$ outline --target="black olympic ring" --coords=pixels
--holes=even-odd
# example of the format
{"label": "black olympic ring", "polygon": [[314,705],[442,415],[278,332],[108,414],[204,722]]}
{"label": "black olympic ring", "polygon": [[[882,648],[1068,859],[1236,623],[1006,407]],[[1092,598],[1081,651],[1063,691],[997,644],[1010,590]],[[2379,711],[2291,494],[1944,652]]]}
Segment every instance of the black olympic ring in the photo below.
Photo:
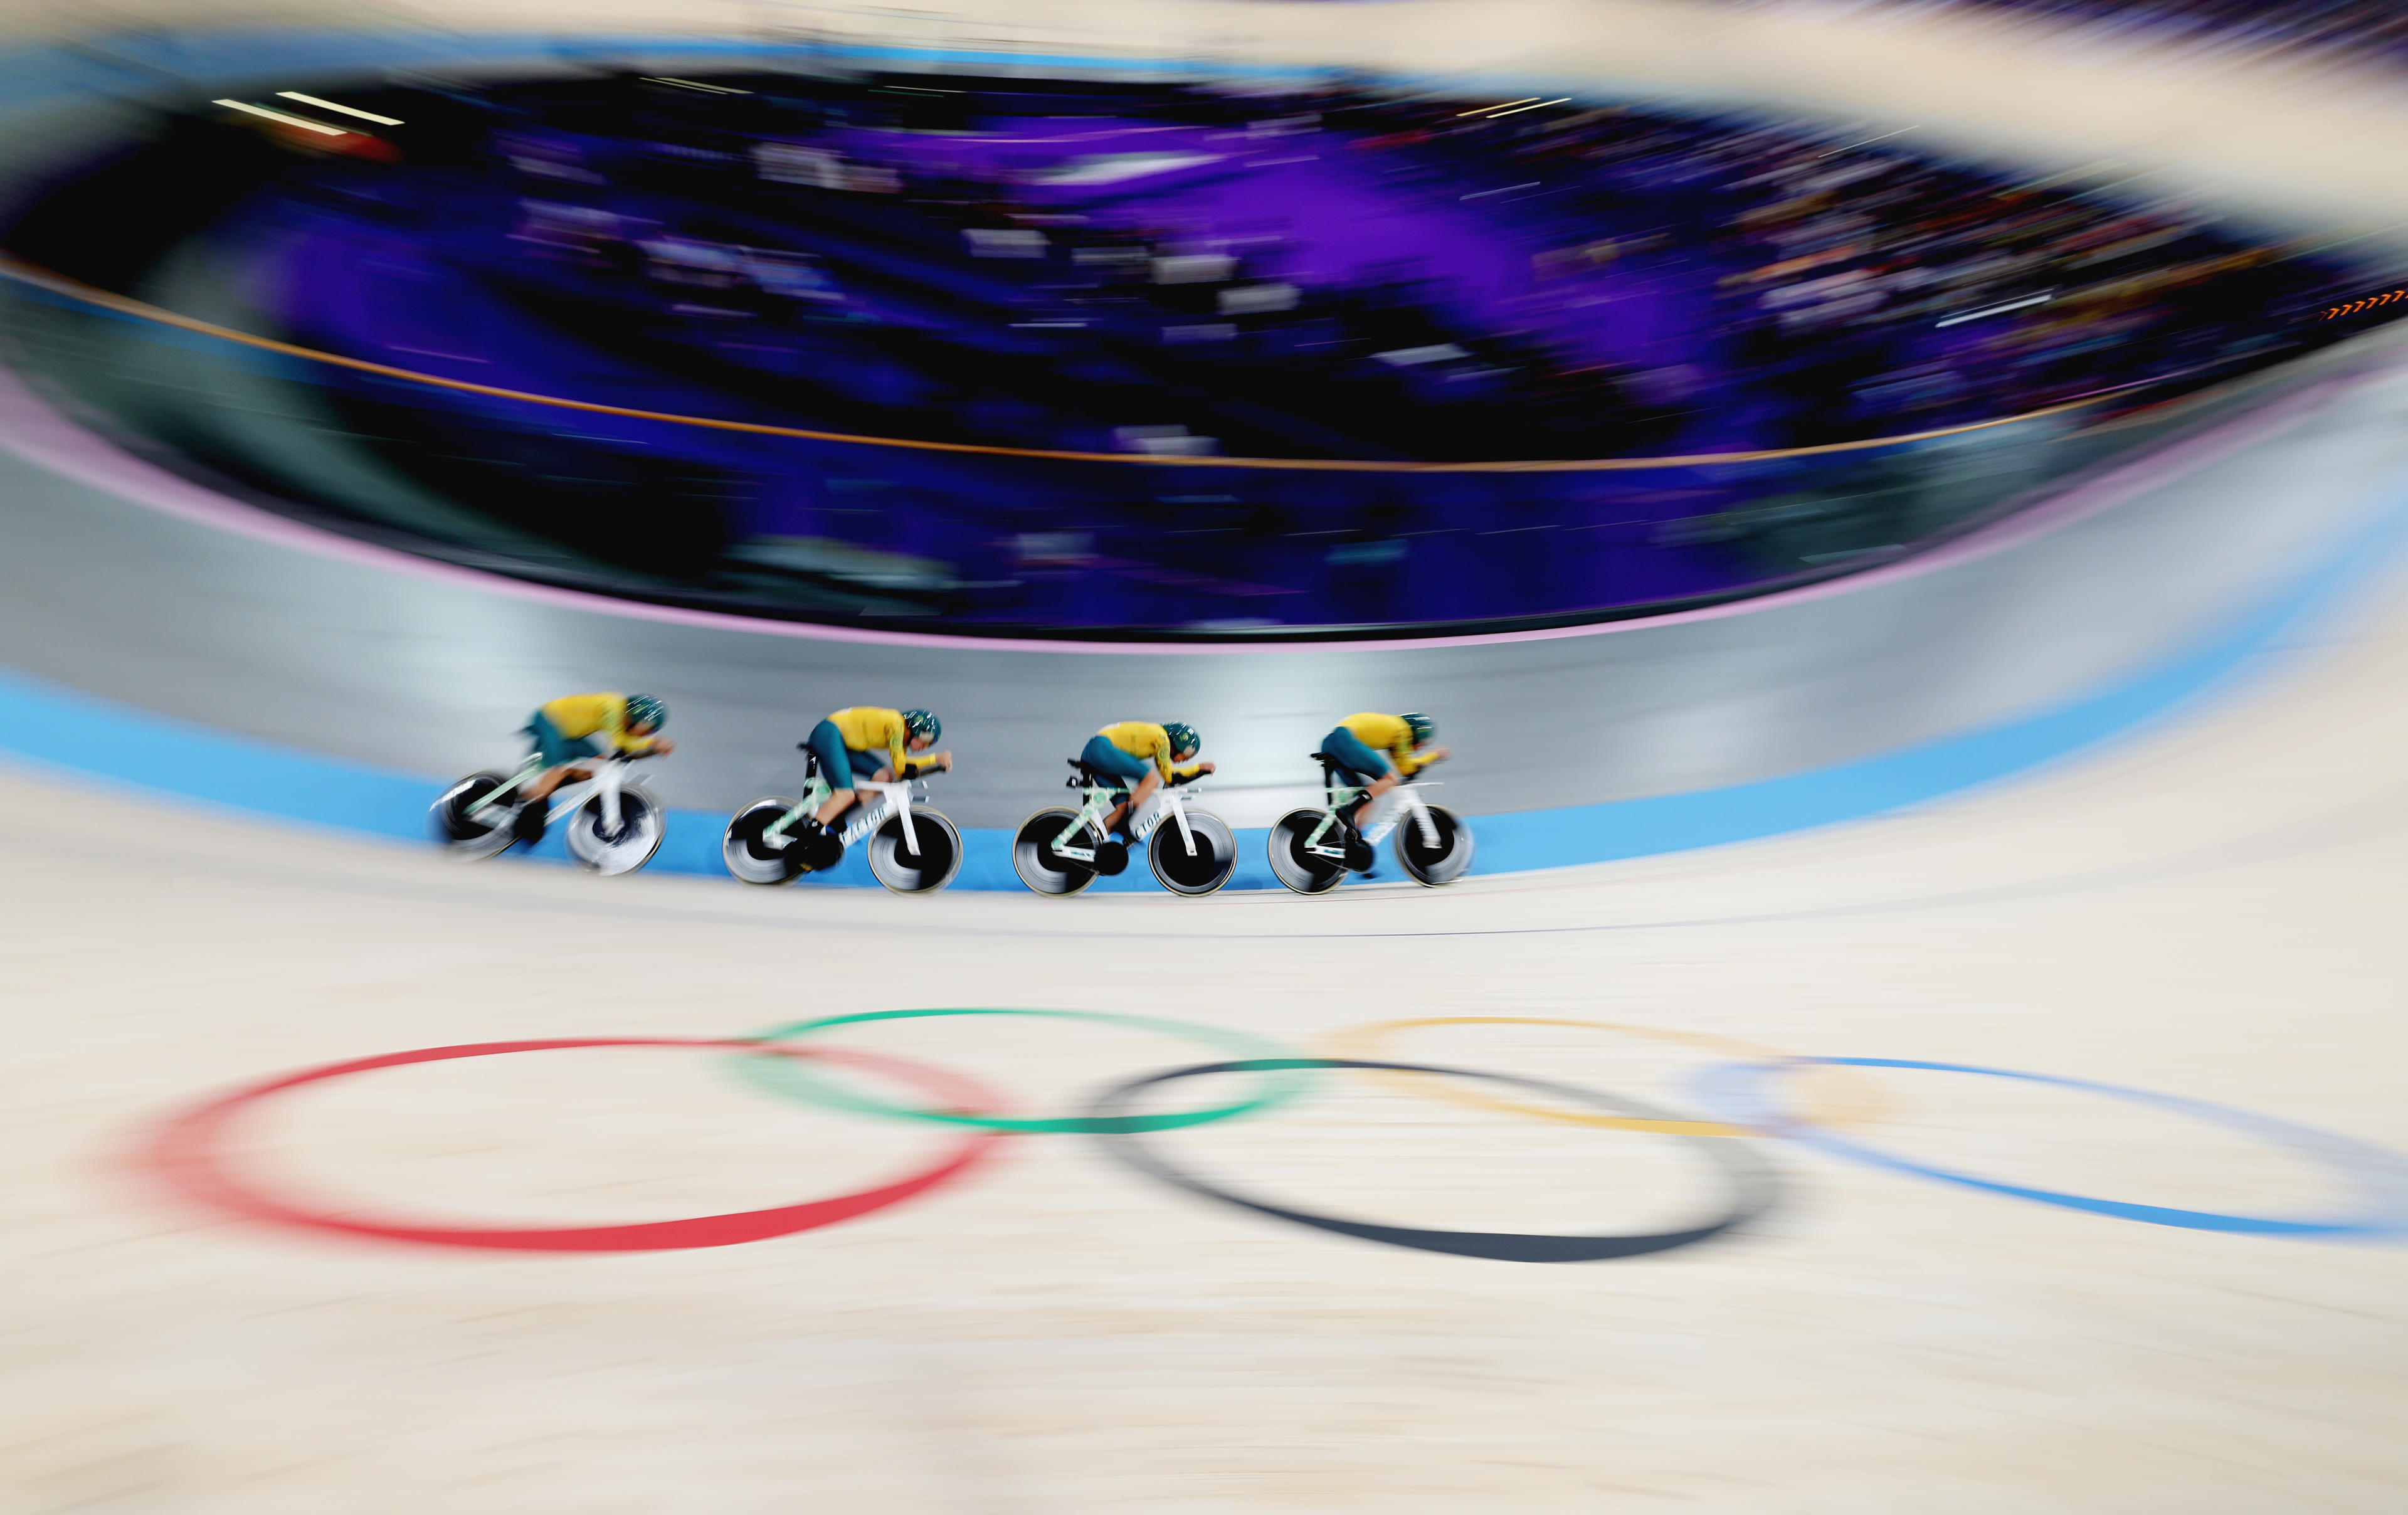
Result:
{"label": "black olympic ring", "polygon": [[1146,1150],[1124,1118],[1139,1093],[1155,1084],[1211,1074],[1326,1068],[1388,1071],[1484,1079],[1640,1119],[1671,1120],[1673,1115],[1635,1101],[1563,1084],[1503,1074],[1410,1064],[1320,1058],[1245,1059],[1197,1065],[1147,1076],[1106,1092],[1091,1107],[1095,1134],[1111,1156],[1149,1176],[1207,1198],[1292,1222],[1400,1248],[1511,1262],[1573,1263],[1635,1256],[1689,1246],[1737,1229],[1763,1216],[1774,1204],[1780,1188],[1777,1168],[1747,1141],[1684,1135],[1672,1136],[1703,1151],[1731,1183],[1731,1202],[1727,1215],[1710,1224],[1673,1232],[1607,1236],[1562,1236],[1431,1230],[1354,1221],[1289,1208],[1221,1189],[1171,1165]]}

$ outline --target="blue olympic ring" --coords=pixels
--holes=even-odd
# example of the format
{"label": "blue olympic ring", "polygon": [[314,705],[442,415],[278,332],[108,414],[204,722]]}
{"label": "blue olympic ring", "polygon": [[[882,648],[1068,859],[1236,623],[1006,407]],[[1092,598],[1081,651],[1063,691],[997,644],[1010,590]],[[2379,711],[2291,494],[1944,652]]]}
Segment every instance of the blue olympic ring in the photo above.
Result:
{"label": "blue olympic ring", "polygon": [[[1900,1173],[2043,1204],[2155,1224],[2191,1229],[2330,1239],[2391,1237],[2408,1231],[2408,1159],[2378,1147],[2302,1124],[2198,1100],[2110,1084],[2007,1069],[1901,1059],[1802,1057],[1764,1064],[1726,1064],[1707,1070],[1694,1081],[1694,1091],[1730,1122],[1794,1139],[1834,1155]],[[2335,1169],[2358,1189],[2365,1204],[2362,1212],[2333,1219],[2296,1220],[2230,1214],[2139,1204],[2012,1184],[1910,1161],[1824,1130],[1773,1106],[1765,1085],[1773,1074],[1808,1065],[1940,1071],[2028,1081],[2086,1092],[2152,1107],[2244,1132]]]}

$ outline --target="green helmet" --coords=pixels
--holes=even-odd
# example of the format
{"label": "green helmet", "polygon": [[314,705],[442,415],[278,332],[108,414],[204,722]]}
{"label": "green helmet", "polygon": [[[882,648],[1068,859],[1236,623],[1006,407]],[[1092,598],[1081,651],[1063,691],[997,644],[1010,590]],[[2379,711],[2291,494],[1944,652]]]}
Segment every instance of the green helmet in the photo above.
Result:
{"label": "green helmet", "polygon": [[900,712],[910,738],[924,738],[933,743],[941,736],[941,722],[925,709],[910,709]]}
{"label": "green helmet", "polygon": [[1182,722],[1165,722],[1164,728],[1172,754],[1183,752],[1191,753],[1200,750],[1200,737],[1193,727]]}
{"label": "green helmet", "polygon": [[1427,744],[1434,736],[1436,729],[1434,721],[1427,715],[1420,713],[1405,713],[1400,718],[1408,726],[1412,744],[1416,747]]}
{"label": "green helmet", "polygon": [[646,724],[658,728],[665,725],[668,712],[664,702],[654,695],[639,693],[626,696],[624,719],[628,729]]}

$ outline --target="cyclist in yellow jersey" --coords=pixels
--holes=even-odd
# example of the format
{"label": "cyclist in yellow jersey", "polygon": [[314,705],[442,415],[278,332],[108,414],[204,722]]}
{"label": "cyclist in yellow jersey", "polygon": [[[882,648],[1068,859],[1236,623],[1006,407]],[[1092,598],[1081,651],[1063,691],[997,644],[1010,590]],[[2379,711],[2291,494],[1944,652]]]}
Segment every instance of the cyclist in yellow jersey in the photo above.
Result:
{"label": "cyclist in yellow jersey", "polygon": [[1362,712],[1347,717],[1324,739],[1321,750],[1335,761],[1346,781],[1365,787],[1366,792],[1340,811],[1350,829],[1367,807],[1398,783],[1450,755],[1446,748],[1426,746],[1435,732],[1435,722],[1420,712],[1399,715]]}
{"label": "cyclist in yellow jersey", "polygon": [[550,795],[564,784],[591,778],[592,768],[579,765],[579,760],[606,756],[596,738],[607,743],[609,753],[670,753],[674,743],[655,735],[667,717],[665,704],[653,695],[595,693],[557,697],[536,709],[523,730],[544,769],[521,788],[513,828],[520,840],[531,846],[544,836]]}
{"label": "cyclist in yellow jersey", "polygon": [[816,757],[834,792],[809,823],[824,831],[856,802],[856,779],[882,782],[911,778],[929,770],[953,768],[952,753],[939,751],[915,763],[908,754],[926,752],[941,733],[941,722],[926,710],[863,707],[838,710],[818,723],[804,745]]}
{"label": "cyclist in yellow jersey", "polygon": [[524,729],[547,770],[523,787],[522,795],[527,802],[544,799],[564,783],[591,777],[590,770],[575,766],[576,761],[607,755],[595,739],[606,740],[609,753],[670,753],[674,743],[654,735],[666,720],[666,705],[653,695],[597,693],[559,697],[538,707]]}
{"label": "cyclist in yellow jersey", "polygon": [[1136,782],[1130,796],[1112,810],[1101,822],[1107,836],[1128,816],[1135,813],[1168,779],[1191,779],[1215,771],[1213,763],[1192,761],[1200,747],[1200,738],[1192,727],[1180,722],[1161,724],[1133,721],[1108,725],[1087,741],[1079,760],[1100,772]]}

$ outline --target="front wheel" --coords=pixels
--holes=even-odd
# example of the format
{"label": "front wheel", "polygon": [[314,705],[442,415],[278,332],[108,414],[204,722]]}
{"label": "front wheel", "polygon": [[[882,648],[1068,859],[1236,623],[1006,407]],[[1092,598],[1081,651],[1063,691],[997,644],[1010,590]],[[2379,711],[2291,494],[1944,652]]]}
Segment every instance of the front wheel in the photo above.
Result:
{"label": "front wheel", "polygon": [[958,830],[947,817],[932,809],[914,808],[910,813],[910,833],[907,836],[903,816],[890,817],[870,838],[867,859],[871,872],[885,888],[898,893],[925,893],[941,890],[958,875],[964,852]]}
{"label": "front wheel", "polygon": [[[1322,857],[1307,850],[1308,841],[1328,814],[1319,809],[1299,809],[1289,812],[1269,829],[1268,860],[1274,876],[1286,887],[1299,893],[1315,894],[1328,891],[1340,881],[1346,870],[1339,860]],[[1329,836],[1338,835],[1337,823],[1332,821]]]}
{"label": "front wheel", "polygon": [[1171,893],[1198,897],[1217,891],[1230,879],[1236,865],[1236,846],[1233,833],[1221,819],[1206,811],[1186,811],[1187,834],[1182,834],[1176,817],[1168,818],[1154,829],[1149,843],[1149,861],[1158,880]]}
{"label": "front wheel", "polygon": [[505,776],[490,772],[478,772],[457,781],[434,803],[429,811],[430,832],[439,846],[457,856],[472,859],[491,858],[507,850],[517,839],[510,824],[513,810],[510,805],[498,801],[471,816],[471,808],[510,781]]}
{"label": "front wheel", "polygon": [[657,801],[643,790],[628,785],[619,794],[620,824],[614,829],[607,824],[602,798],[598,795],[581,804],[565,833],[568,851],[588,870],[606,877],[624,875],[644,867],[657,850],[665,834],[665,816]]}
{"label": "front wheel", "polygon": [[1079,812],[1058,808],[1040,810],[1026,820],[1015,834],[1012,851],[1015,872],[1031,891],[1046,896],[1065,896],[1083,891],[1097,876],[1095,868],[1054,852],[1053,841],[1076,822]]}
{"label": "front wheel", "polygon": [[1399,819],[1393,845],[1394,853],[1401,868],[1418,883],[1431,887],[1446,886],[1463,876],[1473,861],[1474,835],[1455,814],[1437,806],[1426,807],[1435,839],[1425,836],[1419,820],[1410,810]]}
{"label": "front wheel", "polygon": [[786,834],[773,838],[767,835],[767,829],[793,809],[796,801],[774,796],[755,800],[738,813],[723,834],[723,859],[732,876],[751,885],[776,886],[790,883],[803,871],[804,855],[797,838]]}

